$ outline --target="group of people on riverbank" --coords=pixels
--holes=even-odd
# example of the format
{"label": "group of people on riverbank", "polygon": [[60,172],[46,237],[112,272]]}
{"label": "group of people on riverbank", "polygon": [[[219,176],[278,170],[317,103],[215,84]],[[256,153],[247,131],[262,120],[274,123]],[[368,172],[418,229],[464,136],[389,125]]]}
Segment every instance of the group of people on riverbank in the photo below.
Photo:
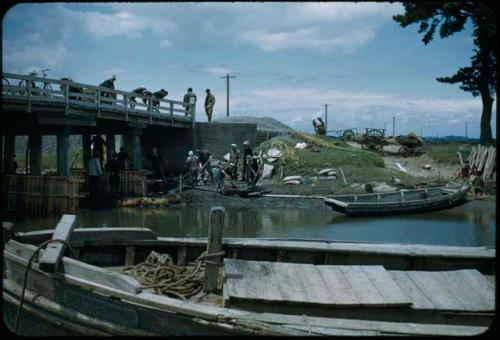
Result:
{"label": "group of people on riverbank", "polygon": [[213,169],[211,164],[212,156],[208,150],[203,150],[189,151],[185,164],[185,169],[187,173],[187,180],[189,185],[206,184],[215,184],[216,190],[223,193],[226,187],[226,178],[230,183],[232,188],[236,188],[238,179],[238,169],[241,169],[239,180],[246,181],[249,188],[255,188],[257,182],[260,176],[261,164],[261,160],[257,153],[252,151],[249,141],[243,141],[243,158],[240,162],[241,157],[241,153],[236,144],[231,144],[230,151],[226,160],[220,161]]}

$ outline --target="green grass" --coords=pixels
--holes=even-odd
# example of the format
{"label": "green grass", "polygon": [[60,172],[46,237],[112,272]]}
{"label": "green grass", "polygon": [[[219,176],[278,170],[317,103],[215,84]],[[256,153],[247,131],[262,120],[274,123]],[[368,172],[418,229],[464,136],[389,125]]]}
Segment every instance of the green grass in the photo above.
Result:
{"label": "green grass", "polygon": [[460,165],[459,159],[456,151],[460,151],[464,162],[467,159],[472,149],[472,144],[450,143],[448,144],[435,144],[429,145],[427,152],[428,156],[429,156],[439,163],[444,163]]}
{"label": "green grass", "polygon": [[[42,154],[42,169],[57,169],[57,158],[56,154]],[[16,161],[18,164],[18,168],[25,168],[25,155],[16,154]],[[82,151],[83,150],[79,150],[79,155],[75,163],[75,168],[83,168]],[[69,160],[71,165],[76,154],[77,150],[71,150],[71,156]]]}

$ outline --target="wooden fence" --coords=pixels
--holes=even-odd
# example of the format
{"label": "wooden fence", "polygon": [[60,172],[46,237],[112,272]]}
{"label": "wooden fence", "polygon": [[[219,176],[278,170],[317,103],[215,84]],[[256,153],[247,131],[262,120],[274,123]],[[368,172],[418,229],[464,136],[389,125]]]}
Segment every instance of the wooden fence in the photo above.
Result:
{"label": "wooden fence", "polygon": [[3,180],[4,200],[7,213],[11,213],[18,215],[22,214],[28,216],[43,216],[66,213],[74,213],[78,211],[79,207],[79,196],[78,183],[70,177],[56,176],[9,175],[4,175]]}
{"label": "wooden fence", "polygon": [[[142,196],[144,193],[147,176],[147,172],[143,170],[130,170],[128,171],[120,171],[120,180],[119,191],[122,195],[129,196]],[[71,176],[79,183],[80,192],[86,191],[86,173],[85,169],[71,169],[70,172]],[[112,192],[109,181],[109,174],[106,170],[101,178],[101,190],[106,193]]]}
{"label": "wooden fence", "polygon": [[478,171],[482,172],[483,181],[491,178],[496,179],[496,148],[492,146],[476,145],[478,146],[473,146],[472,150],[468,158],[469,165],[472,167],[476,167]]}

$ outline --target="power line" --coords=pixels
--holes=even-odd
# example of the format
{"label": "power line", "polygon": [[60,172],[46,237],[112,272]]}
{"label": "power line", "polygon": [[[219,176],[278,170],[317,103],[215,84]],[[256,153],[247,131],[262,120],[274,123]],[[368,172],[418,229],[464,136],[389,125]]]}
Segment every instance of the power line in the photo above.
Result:
{"label": "power line", "polygon": [[231,76],[228,74],[225,75],[227,76],[223,76],[219,78],[226,78],[226,90],[227,88],[226,95],[226,112],[228,118],[229,116],[229,90],[230,86],[229,79],[232,78],[236,78],[235,76]]}

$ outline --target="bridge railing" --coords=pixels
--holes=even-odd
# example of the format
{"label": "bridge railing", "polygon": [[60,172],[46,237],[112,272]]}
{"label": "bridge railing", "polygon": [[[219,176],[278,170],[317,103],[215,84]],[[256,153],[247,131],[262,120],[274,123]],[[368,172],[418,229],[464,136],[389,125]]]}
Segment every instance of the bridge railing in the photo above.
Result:
{"label": "bridge railing", "polygon": [[79,83],[62,79],[54,79],[8,73],[2,73],[2,98],[26,101],[26,112],[31,112],[32,102],[64,103],[66,115],[70,113],[71,109],[82,108],[95,109],[99,118],[102,110],[118,112],[123,113],[125,121],[129,119],[129,115],[135,115],[148,116],[150,124],[154,118],[167,119],[179,119],[189,121],[194,125],[195,117],[195,105],[186,105],[180,101],[165,99],[158,99],[148,96],[125,91],[111,89],[104,87]]}

